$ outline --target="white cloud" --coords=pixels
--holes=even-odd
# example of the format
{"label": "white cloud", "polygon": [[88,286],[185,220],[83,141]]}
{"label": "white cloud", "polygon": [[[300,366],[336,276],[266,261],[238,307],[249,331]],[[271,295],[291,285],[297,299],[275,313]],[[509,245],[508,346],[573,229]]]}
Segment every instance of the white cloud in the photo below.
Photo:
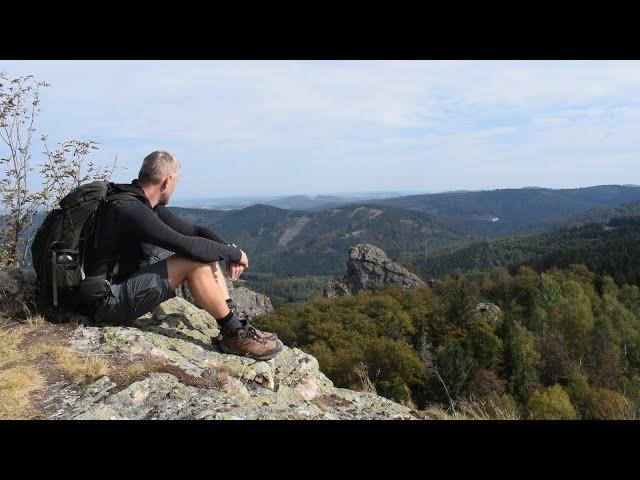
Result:
{"label": "white cloud", "polygon": [[326,62],[212,61],[0,62],[0,69],[12,75],[32,74],[53,84],[43,95],[41,125],[53,139],[92,138],[102,142],[102,154],[109,157],[117,153],[130,167],[123,179],[134,177],[140,160],[149,149],[163,147],[179,153],[185,167],[182,187],[192,195],[207,195],[211,187],[203,178],[217,178],[218,194],[245,192],[296,193],[365,189],[371,185],[386,189],[415,188],[484,188],[538,184],[565,185],[573,168],[586,183],[597,183],[604,173],[620,183],[640,183],[629,162],[640,145],[640,62],[536,62],[456,61],[410,62],[406,61]]}

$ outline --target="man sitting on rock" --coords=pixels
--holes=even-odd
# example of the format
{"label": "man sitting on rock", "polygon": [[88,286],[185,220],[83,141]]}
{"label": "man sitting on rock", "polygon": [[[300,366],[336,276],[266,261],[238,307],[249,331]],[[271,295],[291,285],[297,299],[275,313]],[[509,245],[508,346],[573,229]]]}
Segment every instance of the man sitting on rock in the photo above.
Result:
{"label": "man sitting on rock", "polygon": [[[230,297],[219,261],[224,259],[230,280],[237,280],[244,269],[248,267],[247,254],[233,243],[228,243],[212,230],[186,222],[175,215],[166,207],[178,181],[180,164],[171,153],[156,150],[145,158],[137,179],[130,184],[115,184],[113,190],[130,192],[136,194],[106,204],[100,214],[95,243],[93,238],[86,242],[84,267],[86,276],[105,274],[110,285],[106,297],[90,308],[90,316],[95,323],[129,324],[164,301],[175,296],[175,289],[185,280],[197,303],[214,317],[220,326],[221,336],[219,347],[224,352],[266,361],[281,352],[282,346],[276,335],[260,331],[238,316],[236,305]],[[175,253],[165,259],[155,263],[148,262],[154,245]]]}

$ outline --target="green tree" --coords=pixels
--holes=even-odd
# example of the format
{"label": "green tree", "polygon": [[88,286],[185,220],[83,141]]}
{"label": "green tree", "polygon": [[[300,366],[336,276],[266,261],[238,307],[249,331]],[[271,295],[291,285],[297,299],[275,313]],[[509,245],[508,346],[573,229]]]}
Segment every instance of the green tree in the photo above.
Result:
{"label": "green tree", "polygon": [[562,334],[565,344],[568,348],[571,358],[581,364],[584,357],[588,352],[588,345],[589,335],[594,324],[594,320],[588,297],[578,289],[571,298],[564,298],[553,307],[549,315],[550,321]]}
{"label": "green tree", "polygon": [[528,391],[537,384],[537,370],[540,360],[540,354],[536,347],[534,334],[528,330],[518,322],[507,316],[505,320],[504,355],[504,375],[508,382],[508,387],[511,394],[518,399],[525,399]]}
{"label": "green tree", "polygon": [[457,271],[454,275],[441,282],[440,287],[444,301],[447,317],[458,326],[463,327],[469,324],[474,314],[476,305],[479,301],[479,296],[480,290],[477,284],[473,282],[464,274]]}
{"label": "green tree", "polygon": [[475,368],[478,369],[482,368],[490,370],[495,367],[502,353],[502,341],[495,333],[491,325],[484,319],[477,319],[471,326],[469,330],[470,344],[475,362]]}
{"label": "green tree", "polygon": [[638,409],[634,402],[629,399],[619,392],[606,389],[598,389],[595,394],[595,400],[591,412],[592,418],[600,420],[638,420]]}
{"label": "green tree", "polygon": [[569,396],[560,385],[556,384],[553,386],[533,391],[527,403],[527,410],[531,419],[544,420],[571,420],[578,419],[578,415],[570,400]]}
{"label": "green tree", "polygon": [[474,359],[469,349],[462,345],[458,340],[452,339],[447,339],[444,344],[439,347],[437,351],[437,368],[452,397],[457,397],[466,396],[469,391],[477,369]]}
{"label": "green tree", "polygon": [[567,381],[567,385],[566,389],[572,403],[581,417],[585,419],[592,419],[591,413],[596,400],[592,388],[590,387],[586,373],[576,364],[572,364],[568,370]]}
{"label": "green tree", "polygon": [[365,350],[365,359],[370,375],[375,375],[371,380],[376,385],[376,389],[380,394],[399,401],[407,400],[405,386],[413,386],[421,381],[422,369],[422,363],[416,352],[407,343],[397,340],[381,337],[367,340]]}

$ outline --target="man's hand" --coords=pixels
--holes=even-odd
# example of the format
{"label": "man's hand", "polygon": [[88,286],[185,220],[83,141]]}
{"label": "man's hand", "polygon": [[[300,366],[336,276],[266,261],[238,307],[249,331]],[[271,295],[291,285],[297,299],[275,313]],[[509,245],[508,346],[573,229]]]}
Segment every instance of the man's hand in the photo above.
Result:
{"label": "man's hand", "polygon": [[238,262],[230,262],[228,263],[227,264],[227,271],[228,275],[232,281],[233,281],[237,280],[244,269],[243,265],[242,267]]}
{"label": "man's hand", "polygon": [[241,250],[242,254],[242,256],[240,260],[237,263],[245,268],[245,269],[248,268],[248,258],[245,252]]}
{"label": "man's hand", "polygon": [[240,250],[242,251],[242,255],[241,259],[237,262],[227,262],[227,270],[228,274],[232,281],[237,280],[244,269],[248,267],[248,259],[244,251]]}

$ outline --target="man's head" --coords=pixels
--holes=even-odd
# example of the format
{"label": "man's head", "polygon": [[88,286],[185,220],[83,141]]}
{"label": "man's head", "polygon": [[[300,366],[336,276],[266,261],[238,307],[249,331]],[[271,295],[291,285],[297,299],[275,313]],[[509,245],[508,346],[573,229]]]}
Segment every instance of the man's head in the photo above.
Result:
{"label": "man's head", "polygon": [[145,191],[149,190],[158,195],[158,203],[164,205],[168,203],[171,195],[175,189],[180,170],[180,165],[174,155],[165,151],[155,151],[146,156],[138,176],[138,181]]}

